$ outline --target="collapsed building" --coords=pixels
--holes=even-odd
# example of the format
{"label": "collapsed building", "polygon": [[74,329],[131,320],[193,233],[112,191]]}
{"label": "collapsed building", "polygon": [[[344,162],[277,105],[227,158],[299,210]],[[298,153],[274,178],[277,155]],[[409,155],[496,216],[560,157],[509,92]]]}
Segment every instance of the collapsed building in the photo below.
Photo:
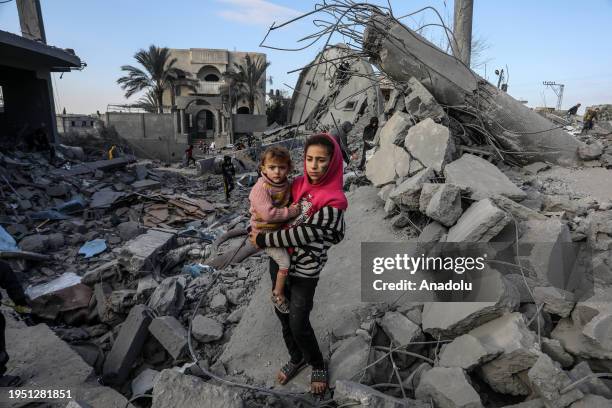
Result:
{"label": "collapsed building", "polygon": [[[292,148],[298,170],[301,134],[332,130],[347,121],[355,125],[348,135],[349,149],[360,152],[362,130],[370,117],[381,117],[375,148],[369,152],[364,174],[350,164],[344,176],[349,205],[345,218],[347,237],[331,250],[318,287],[311,319],[331,368],[329,406],[426,407],[606,407],[612,399],[611,383],[608,379],[612,358],[611,258],[612,188],[608,184],[612,162],[611,134],[604,129],[575,136],[516,103],[406,27],[368,6],[370,14],[364,39],[370,61],[341,44],[323,51],[300,75],[291,106],[292,125],[272,136],[300,136],[280,142]],[[246,189],[239,189],[231,203],[221,203],[220,177],[203,171],[199,178],[125,158],[82,163],[69,159],[70,168],[52,169],[40,155],[2,155],[3,194],[8,198],[1,214],[10,248],[3,251],[29,283],[36,316],[50,324],[12,328],[8,335],[15,345],[19,336],[46,338],[39,346],[57,348],[66,362],[50,361],[44,356],[27,357],[28,347],[19,347],[11,367],[35,374],[37,363],[79,368],[70,379],[82,401],[150,406],[321,406],[305,394],[309,387],[307,369],[282,389],[273,386],[274,375],[286,358],[277,322],[270,316],[268,266],[256,256],[241,260],[242,234],[223,243],[228,233],[245,227]],[[436,243],[499,243],[522,268],[489,270],[493,301],[444,303],[394,299],[378,303],[361,301],[360,259],[362,242],[400,242],[428,245]],[[591,289],[581,297],[558,270],[558,260],[570,244],[584,245],[592,254],[590,274],[582,277]],[[93,371],[105,386],[86,380]],[[392,87],[385,100],[378,83]],[[27,370],[16,362],[28,361]]]}

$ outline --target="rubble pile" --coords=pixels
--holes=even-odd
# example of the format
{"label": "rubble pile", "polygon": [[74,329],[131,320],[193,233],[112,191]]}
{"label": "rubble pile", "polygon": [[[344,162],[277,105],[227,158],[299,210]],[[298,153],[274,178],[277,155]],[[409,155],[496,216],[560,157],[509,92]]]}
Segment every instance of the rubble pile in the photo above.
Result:
{"label": "rubble pile", "polygon": [[47,323],[59,338],[69,343],[82,359],[93,368],[103,384],[114,387],[128,398],[151,392],[154,382],[166,369],[193,364],[187,341],[187,333],[193,314],[192,343],[202,365],[221,375],[226,375],[223,366],[215,363],[224,343],[231,337],[232,329],[240,320],[260,273],[259,257],[219,271],[206,264],[218,254],[234,250],[229,244],[212,244],[229,229],[246,226],[247,189],[237,188],[230,203],[225,202],[221,177],[208,174],[195,178],[179,168],[160,168],[149,162],[136,162],[130,157],[89,162],[72,159],[59,168],[49,163],[46,156],[36,153],[11,152],[0,156],[2,206],[0,210],[0,257],[8,259],[23,283],[32,302],[33,320]]}

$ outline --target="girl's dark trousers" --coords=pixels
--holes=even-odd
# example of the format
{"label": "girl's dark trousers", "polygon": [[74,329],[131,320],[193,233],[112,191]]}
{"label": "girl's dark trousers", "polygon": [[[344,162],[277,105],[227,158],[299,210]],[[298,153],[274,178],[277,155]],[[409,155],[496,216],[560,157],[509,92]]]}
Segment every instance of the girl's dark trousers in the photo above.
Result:
{"label": "girl's dark trousers", "polygon": [[[282,334],[287,348],[291,358],[291,363],[298,363],[302,358],[315,369],[322,369],[324,365],[323,357],[321,352],[313,329],[310,322],[309,317],[311,311],[313,307],[313,300],[318,279],[313,279],[289,276],[287,282],[284,293],[290,305],[290,310],[289,314],[283,314],[274,308],[275,312],[281,323],[282,327]],[[278,266],[274,260],[270,258],[270,265],[269,269],[272,281],[274,287],[278,270]]]}

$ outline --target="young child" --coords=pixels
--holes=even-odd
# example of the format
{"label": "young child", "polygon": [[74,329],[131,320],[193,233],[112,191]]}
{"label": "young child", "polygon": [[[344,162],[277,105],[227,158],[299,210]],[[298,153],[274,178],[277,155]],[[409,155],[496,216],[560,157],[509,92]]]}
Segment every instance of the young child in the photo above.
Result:
{"label": "young child", "polygon": [[[260,167],[261,176],[253,187],[249,195],[252,231],[256,233],[263,232],[271,232],[280,229],[284,223],[300,214],[301,210],[299,204],[288,205],[290,201],[291,185],[286,177],[292,168],[291,158],[288,150],[283,147],[270,147],[263,154],[260,161]],[[290,258],[286,248],[265,248],[266,253],[278,264],[279,268],[272,298],[273,304],[280,313],[289,313],[289,307],[284,295],[284,287],[290,265]]]}

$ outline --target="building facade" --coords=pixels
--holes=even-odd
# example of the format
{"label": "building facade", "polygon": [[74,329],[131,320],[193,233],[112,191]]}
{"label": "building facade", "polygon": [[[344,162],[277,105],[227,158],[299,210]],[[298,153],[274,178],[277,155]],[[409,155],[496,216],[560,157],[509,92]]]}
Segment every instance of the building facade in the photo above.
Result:
{"label": "building facade", "polygon": [[246,114],[265,115],[266,74],[260,80],[261,91],[255,102],[254,112],[250,112],[247,100],[238,100],[230,114],[229,101],[234,90],[225,79],[223,74],[234,69],[235,63],[240,65],[244,63],[246,55],[250,55],[252,59],[261,58],[265,63],[266,55],[261,53],[234,52],[217,49],[192,48],[190,49],[171,49],[171,58],[176,58],[175,67],[189,73],[189,78],[198,80],[195,91],[178,82],[174,89],[165,91],[163,97],[163,106],[177,106],[179,122],[178,126],[181,133],[190,135],[191,141],[204,139],[205,141],[222,140],[233,142],[229,138],[232,114]]}

